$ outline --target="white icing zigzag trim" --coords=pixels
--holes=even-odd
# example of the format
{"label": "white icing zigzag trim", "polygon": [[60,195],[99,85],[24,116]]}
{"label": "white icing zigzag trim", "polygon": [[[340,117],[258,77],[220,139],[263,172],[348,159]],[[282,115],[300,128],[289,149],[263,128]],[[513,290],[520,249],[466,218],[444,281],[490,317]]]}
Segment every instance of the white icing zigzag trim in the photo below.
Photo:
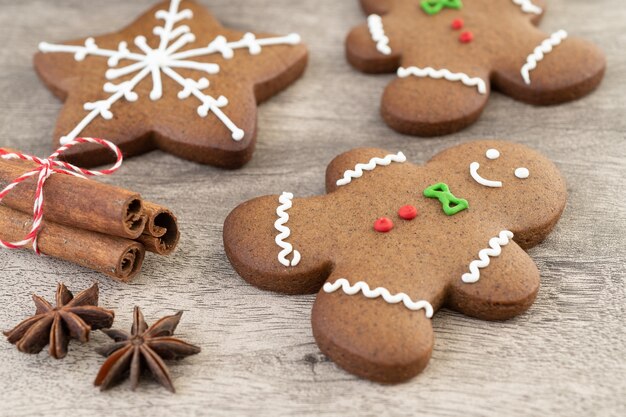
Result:
{"label": "white icing zigzag trim", "polygon": [[400,67],[397,72],[398,77],[405,78],[411,75],[422,78],[429,77],[435,79],[439,79],[443,78],[449,81],[460,81],[465,85],[471,87],[475,86],[480,94],[486,94],[487,90],[485,81],[477,77],[471,77],[464,73],[453,73],[447,69],[443,69],[437,70],[431,67],[421,68],[412,66],[406,68]]}
{"label": "white icing zigzag trim", "polygon": [[568,35],[565,30],[559,30],[551,35],[548,39],[544,40],[541,44],[534,49],[533,53],[528,56],[526,62],[521,69],[521,74],[524,80],[527,85],[531,85],[530,72],[536,68],[538,62],[544,59],[544,56],[552,51],[554,47],[559,45]]}
{"label": "white icing zigzag trim", "polygon": [[366,282],[360,281],[351,286],[349,281],[343,277],[332,283],[327,283],[323,286],[323,290],[327,293],[332,293],[340,289],[347,295],[354,295],[360,292],[366,297],[372,299],[382,297],[384,301],[390,304],[396,304],[402,302],[408,310],[416,311],[423,309],[427,318],[432,318],[434,313],[432,305],[426,300],[413,301],[406,293],[391,294],[388,289],[382,287],[378,287],[372,290]]}
{"label": "white icing zigzag trim", "polygon": [[470,272],[462,275],[462,281],[465,283],[475,283],[479,281],[480,277],[480,273],[479,268],[486,268],[490,263],[489,257],[495,257],[500,256],[502,250],[501,247],[508,245],[514,234],[506,229],[500,232],[498,237],[494,237],[489,240],[489,246],[491,247],[480,250],[478,255],[479,259],[472,261],[469,266]]}
{"label": "white icing zigzag trim", "polygon": [[521,6],[521,10],[526,13],[530,13],[534,14],[539,15],[543,12],[542,8],[533,4],[531,0],[512,0],[516,5]]}
{"label": "white icing zigzag trim", "polygon": [[[285,212],[292,207],[293,194],[291,193],[283,192],[279,199],[280,206],[277,208],[276,213],[279,217],[274,224],[275,228],[280,232],[275,239],[276,244],[283,249],[278,255],[279,262],[285,266],[295,266],[300,262],[301,256],[299,251],[293,249],[292,245],[284,241],[284,239],[288,238],[291,233],[289,228],[285,225],[289,219],[289,215]],[[291,262],[285,257],[293,251],[293,258]]]}
{"label": "white icing zigzag trim", "polygon": [[366,164],[361,163],[356,165],[354,170],[347,170],[344,174],[344,178],[337,180],[336,185],[341,186],[349,184],[354,179],[362,177],[364,171],[372,171],[378,166],[387,166],[394,162],[402,163],[406,161],[406,157],[401,151],[396,154],[389,154],[383,158],[375,157],[373,158]]}
{"label": "white icing zigzag trim", "polygon": [[378,51],[385,55],[390,55],[392,51],[389,45],[389,39],[386,35],[384,29],[382,19],[379,15],[373,14],[367,17],[368,27],[373,41],[376,42],[376,47]]}

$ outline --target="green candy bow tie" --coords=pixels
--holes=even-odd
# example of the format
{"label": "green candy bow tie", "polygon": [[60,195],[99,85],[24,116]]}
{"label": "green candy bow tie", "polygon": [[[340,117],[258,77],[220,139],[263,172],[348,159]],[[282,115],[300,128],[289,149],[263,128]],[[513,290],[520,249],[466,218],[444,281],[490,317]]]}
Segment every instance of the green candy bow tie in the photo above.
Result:
{"label": "green candy bow tie", "polygon": [[425,13],[432,15],[439,13],[444,7],[456,9],[460,9],[462,6],[461,0],[421,0],[421,6]]}
{"label": "green candy bow tie", "polygon": [[443,183],[437,183],[425,189],[423,194],[428,198],[436,198],[441,202],[444,213],[449,216],[454,215],[470,207],[467,200],[457,198],[451,193],[447,184]]}

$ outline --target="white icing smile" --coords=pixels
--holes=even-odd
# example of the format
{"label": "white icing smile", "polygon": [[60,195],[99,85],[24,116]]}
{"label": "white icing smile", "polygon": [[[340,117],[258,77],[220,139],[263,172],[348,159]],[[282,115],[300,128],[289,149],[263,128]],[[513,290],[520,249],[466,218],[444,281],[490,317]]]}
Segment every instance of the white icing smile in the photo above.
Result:
{"label": "white icing smile", "polygon": [[496,188],[500,188],[504,184],[500,181],[489,180],[483,177],[478,173],[478,169],[480,168],[480,164],[477,162],[472,162],[470,165],[470,173],[473,179],[480,184],[489,187]]}
{"label": "white icing smile", "polygon": [[[487,179],[481,176],[478,172],[480,165],[478,162],[472,162],[470,165],[470,173],[473,179],[478,183],[484,186],[494,188],[501,188],[504,184],[500,181]],[[527,179],[530,175],[530,171],[524,167],[520,167],[515,169],[514,173],[517,178],[522,179]],[[488,149],[485,154],[486,157],[491,160],[497,160],[500,156],[500,152],[496,149]]]}

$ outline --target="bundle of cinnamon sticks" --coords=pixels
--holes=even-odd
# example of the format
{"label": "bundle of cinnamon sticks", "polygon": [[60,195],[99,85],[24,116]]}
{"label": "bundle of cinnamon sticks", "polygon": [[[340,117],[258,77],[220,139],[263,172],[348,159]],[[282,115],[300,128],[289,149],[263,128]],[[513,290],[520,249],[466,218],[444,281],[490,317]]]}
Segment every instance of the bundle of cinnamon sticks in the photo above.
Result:
{"label": "bundle of cinnamon sticks", "polygon": [[[130,281],[140,272],[146,250],[161,255],[167,255],[174,251],[180,237],[176,216],[167,208],[142,200],[138,193],[98,182],[68,175],[53,175],[46,182],[44,188],[45,201],[43,226],[38,236],[38,247],[42,254],[72,262],[103,273],[121,281]],[[32,223],[32,213],[36,187],[36,179],[30,179],[16,186],[0,203],[0,239],[10,241],[22,239],[30,230]],[[33,168],[34,163],[18,160],[5,160],[0,158],[0,190],[18,177]]]}

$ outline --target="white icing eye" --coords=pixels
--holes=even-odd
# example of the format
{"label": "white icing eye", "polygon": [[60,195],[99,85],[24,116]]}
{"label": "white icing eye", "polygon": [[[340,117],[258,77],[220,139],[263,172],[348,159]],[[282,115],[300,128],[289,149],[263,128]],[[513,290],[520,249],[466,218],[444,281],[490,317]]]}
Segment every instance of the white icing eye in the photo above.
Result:
{"label": "white icing eye", "polygon": [[488,149],[486,153],[486,157],[489,159],[494,160],[500,157],[500,152],[496,149]]}
{"label": "white icing eye", "polygon": [[520,179],[525,179],[529,177],[530,173],[528,169],[524,167],[520,167],[515,170],[515,176]]}

